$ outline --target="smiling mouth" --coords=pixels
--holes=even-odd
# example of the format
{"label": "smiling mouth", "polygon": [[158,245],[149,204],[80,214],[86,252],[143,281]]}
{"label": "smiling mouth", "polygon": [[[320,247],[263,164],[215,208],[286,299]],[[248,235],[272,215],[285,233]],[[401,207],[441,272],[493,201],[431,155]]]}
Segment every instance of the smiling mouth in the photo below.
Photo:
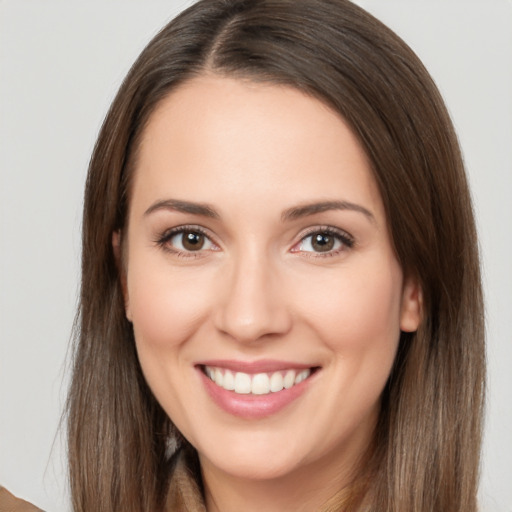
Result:
{"label": "smiling mouth", "polygon": [[314,367],[300,370],[291,369],[265,373],[259,373],[253,374],[241,372],[235,372],[228,369],[207,365],[203,365],[201,368],[204,374],[214,383],[222,389],[242,395],[265,395],[282,391],[284,389],[290,389],[309,378],[318,368]]}

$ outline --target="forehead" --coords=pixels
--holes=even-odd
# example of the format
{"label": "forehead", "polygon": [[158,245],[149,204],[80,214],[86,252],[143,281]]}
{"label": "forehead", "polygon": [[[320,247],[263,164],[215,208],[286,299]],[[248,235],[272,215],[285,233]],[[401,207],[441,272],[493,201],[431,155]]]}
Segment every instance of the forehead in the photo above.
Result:
{"label": "forehead", "polygon": [[311,198],[326,200],[348,200],[365,204],[381,210],[380,198],[367,156],[349,126],[337,113],[320,101],[291,87],[209,75],[194,78],[174,90],[161,102],[152,115],[142,136],[133,184],[133,195],[160,196],[171,194],[175,198],[209,202],[226,203],[239,196],[241,202],[279,199],[281,203],[301,203]]}

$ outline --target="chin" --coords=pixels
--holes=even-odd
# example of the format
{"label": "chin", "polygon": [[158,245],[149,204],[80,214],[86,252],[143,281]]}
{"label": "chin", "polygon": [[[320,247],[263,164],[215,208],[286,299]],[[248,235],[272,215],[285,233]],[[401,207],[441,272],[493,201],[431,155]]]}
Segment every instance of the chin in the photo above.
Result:
{"label": "chin", "polygon": [[242,436],[238,439],[231,433],[223,439],[216,438],[203,446],[199,444],[197,447],[201,464],[206,464],[236,478],[255,480],[268,480],[281,478],[295,471],[303,461],[305,454],[301,454],[300,446],[291,440],[279,440],[272,436],[268,437],[259,433],[255,435]]}
{"label": "chin", "polygon": [[299,462],[280,458],[276,460],[275,453],[271,456],[269,455],[253,454],[249,453],[245,456],[237,455],[227,456],[221,460],[209,460],[210,464],[214,465],[217,469],[237,479],[250,480],[259,480],[264,481],[281,479],[294,472],[299,466]]}

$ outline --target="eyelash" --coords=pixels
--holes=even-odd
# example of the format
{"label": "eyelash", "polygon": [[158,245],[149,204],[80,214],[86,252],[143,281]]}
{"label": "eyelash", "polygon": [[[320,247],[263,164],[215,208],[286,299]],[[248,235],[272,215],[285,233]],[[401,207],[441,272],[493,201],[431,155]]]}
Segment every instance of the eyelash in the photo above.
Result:
{"label": "eyelash", "polygon": [[330,250],[323,253],[315,251],[301,251],[292,249],[292,252],[303,252],[304,257],[317,258],[323,258],[336,256],[342,252],[353,248],[355,244],[354,238],[346,232],[337,228],[330,226],[321,226],[312,228],[302,235],[299,243],[294,246],[294,248],[302,245],[306,239],[318,234],[331,236],[341,243],[341,247],[335,250]]}
{"label": "eyelash", "polygon": [[[322,258],[335,256],[346,250],[354,247],[355,241],[353,237],[343,230],[329,226],[321,226],[312,228],[302,235],[300,241],[292,248],[291,252],[301,252],[305,257],[318,258]],[[172,247],[169,243],[172,238],[177,235],[189,232],[199,234],[205,237],[212,245],[216,246],[206,231],[199,226],[195,225],[185,225],[167,230],[155,240],[155,243],[164,250],[182,258],[195,258],[200,257],[205,250],[191,251],[184,251]],[[341,247],[335,250],[330,250],[323,253],[318,251],[303,251],[294,248],[302,246],[306,239],[316,234],[331,236],[341,243]]]}
{"label": "eyelash", "polygon": [[184,251],[172,247],[169,243],[174,236],[185,233],[195,233],[203,236],[213,245],[215,245],[211,238],[204,229],[196,225],[185,225],[167,230],[159,237],[155,241],[156,244],[164,250],[182,258],[195,258],[200,257],[204,251],[199,250],[197,251]]}

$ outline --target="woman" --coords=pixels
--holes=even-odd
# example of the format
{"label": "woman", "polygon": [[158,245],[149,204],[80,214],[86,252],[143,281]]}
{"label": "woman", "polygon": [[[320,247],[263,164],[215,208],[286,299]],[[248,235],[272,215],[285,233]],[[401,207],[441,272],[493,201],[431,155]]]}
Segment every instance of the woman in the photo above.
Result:
{"label": "woman", "polygon": [[73,509],[82,510],[475,510],[483,393],[483,336],[481,295],[474,223],[458,144],[441,98],[423,66],[401,40],[365,12],[346,1],[209,1],[197,3],[162,30],[143,52],[123,84],[102,129],[90,166],[84,209],[82,293],[74,376],[69,399],[69,442]]}
{"label": "woman", "polygon": [[[445,108],[429,76],[410,50],[383,26],[349,2],[208,2],[199,2],[170,23],[146,48],[126,78],[105,122],[91,162],[85,197],[82,298],[75,373],[70,395],[69,440],[72,492],[75,510],[162,510],[166,501],[198,503],[204,494],[207,510],[272,510],[321,510],[474,510],[480,433],[483,368],[481,298],[474,226],[459,150]],[[289,403],[228,397],[219,382],[229,372],[242,378],[305,370],[304,392]],[[340,246],[352,255],[304,263],[300,255]],[[335,201],[355,204],[342,220],[333,213]],[[168,461],[169,440],[176,438],[182,450]],[[347,286],[355,306],[337,298]],[[195,498],[179,493],[198,486]],[[327,389],[340,389],[341,396],[329,397]],[[338,314],[348,326],[328,320]],[[370,246],[379,257],[369,262]],[[288,224],[276,224],[279,216],[287,217]],[[314,417],[313,397],[321,418]],[[332,172],[338,161],[340,179]],[[193,479],[182,476],[187,466]]]}

